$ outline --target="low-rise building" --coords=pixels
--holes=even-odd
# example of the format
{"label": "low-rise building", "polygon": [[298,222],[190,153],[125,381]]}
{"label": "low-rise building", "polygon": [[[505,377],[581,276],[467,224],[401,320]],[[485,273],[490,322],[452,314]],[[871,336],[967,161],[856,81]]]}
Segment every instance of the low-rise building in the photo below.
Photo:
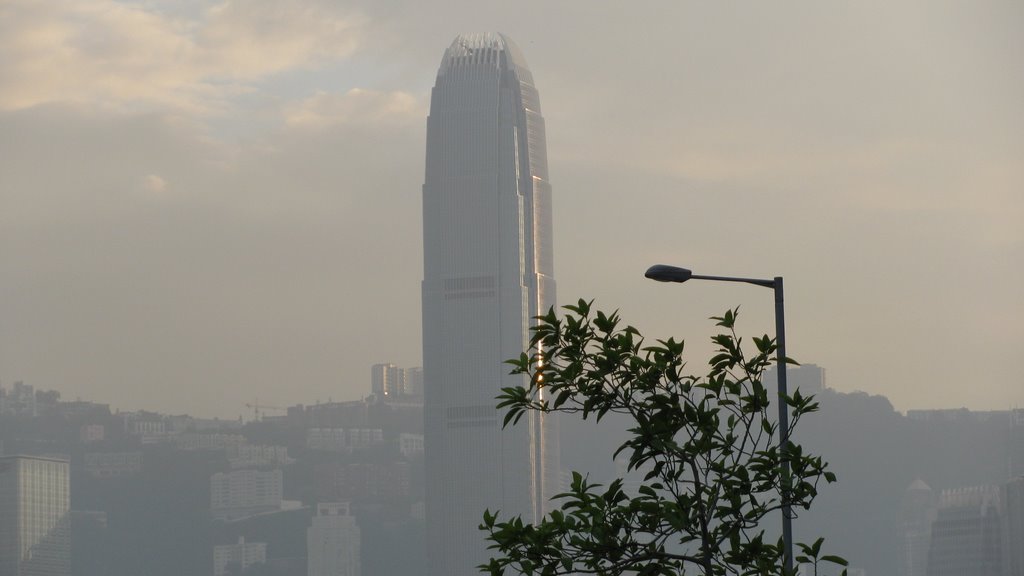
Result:
{"label": "low-rise building", "polygon": [[246,542],[244,537],[239,537],[237,544],[215,546],[213,550],[214,576],[224,576],[229,573],[229,568],[233,567],[232,573],[240,575],[249,567],[256,564],[262,564],[266,562],[266,543],[256,542]]}

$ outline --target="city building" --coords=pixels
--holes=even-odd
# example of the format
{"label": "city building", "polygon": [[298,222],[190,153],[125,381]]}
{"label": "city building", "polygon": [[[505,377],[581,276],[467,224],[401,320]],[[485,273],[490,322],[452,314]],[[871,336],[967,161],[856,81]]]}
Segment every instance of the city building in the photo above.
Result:
{"label": "city building", "polygon": [[325,461],[314,464],[314,494],[317,500],[355,500],[363,504],[370,500],[387,500],[393,503],[410,496],[412,487],[412,470],[410,463],[402,461],[382,462],[339,462]]}
{"label": "city building", "polygon": [[199,450],[222,451],[236,450],[246,442],[245,436],[238,434],[212,433],[184,433],[173,437],[173,443],[176,449],[181,450]]}
{"label": "city building", "polygon": [[22,381],[16,381],[9,391],[0,386],[0,415],[11,416],[33,417],[37,416],[36,394],[33,386],[24,384]]}
{"label": "city building", "polygon": [[83,444],[90,444],[103,441],[105,437],[105,427],[100,424],[87,424],[81,426],[79,430],[79,442]]}
{"label": "city building", "polygon": [[371,392],[379,398],[395,397],[405,395],[405,370],[389,363],[374,364],[371,369]]}
{"label": "city building", "polygon": [[120,414],[124,424],[124,429],[127,434],[136,438],[143,444],[149,444],[161,442],[167,440],[171,433],[163,416],[159,414],[141,411]]}
{"label": "city building", "polygon": [[422,398],[423,394],[423,371],[422,367],[405,368],[405,391],[406,395],[419,398]]}
{"label": "city building", "polygon": [[50,415],[55,413],[60,405],[60,392],[55,390],[36,390],[34,396],[34,411],[36,416]]}
{"label": "city building", "polygon": [[230,467],[234,469],[241,468],[277,466],[288,466],[296,461],[288,455],[287,447],[283,446],[251,444],[245,443],[237,446],[229,447],[225,449]]}
{"label": "city building", "polygon": [[243,537],[239,537],[237,544],[213,546],[214,576],[224,576],[230,573],[240,575],[249,567],[256,564],[264,564],[266,560],[266,543],[253,542],[247,543]]}
{"label": "city building", "polygon": [[[786,371],[787,381],[787,389],[790,394],[799,389],[802,395],[815,395],[826,389],[825,369],[815,364],[804,364],[795,366],[788,366]],[[774,365],[765,370],[763,377],[763,384],[772,391],[776,388],[778,379],[778,367]]]}
{"label": "city building", "polygon": [[1003,492],[1004,526],[1004,571],[1007,576],[1024,576],[1024,475],[1011,480],[1004,485]]}
{"label": "city building", "polygon": [[306,430],[306,447],[311,450],[335,451],[336,452],[348,451],[348,442],[346,432],[344,428],[311,428]]}
{"label": "city building", "polygon": [[357,450],[361,450],[377,444],[383,443],[383,430],[379,428],[311,428],[306,431],[306,445],[307,449],[350,453]]}
{"label": "city building", "polygon": [[85,473],[94,478],[108,478],[132,476],[141,472],[143,465],[143,456],[141,452],[88,452],[83,454],[82,462]]}
{"label": "city building", "polygon": [[424,451],[424,438],[422,434],[400,433],[398,440],[400,453],[405,457],[409,458],[422,455]]}
{"label": "city building", "polygon": [[422,286],[426,510],[430,574],[437,576],[475,575],[488,556],[483,534],[477,529],[485,509],[500,510],[503,517],[521,514],[528,523],[539,519],[558,485],[558,445],[554,419],[530,412],[516,425],[503,430],[495,399],[502,388],[525,384],[523,376],[510,376],[505,360],[515,358],[528,349],[532,319],[555,304],[553,269],[551,188],[548,180],[544,122],[532,75],[519,48],[503,34],[487,33],[458,35],[445,52],[433,88],[427,127],[425,182],[423,188],[424,277]]}
{"label": "city building", "polygon": [[[1024,476],[1024,409],[1016,408],[1011,411],[1011,423],[1009,432],[1010,436],[1010,443],[1008,459],[1009,463],[1009,478],[1015,478]],[[1024,548],[1023,544],[1020,548]]]}
{"label": "city building", "polygon": [[932,526],[936,513],[935,495],[930,487],[920,479],[916,479],[905,492],[901,509],[901,576],[927,576],[927,569]]}
{"label": "city building", "polygon": [[282,506],[283,490],[283,475],[280,469],[264,471],[246,469],[214,474],[211,478],[211,509],[214,519],[233,520],[256,514],[280,510]]}
{"label": "city building", "polygon": [[928,576],[1002,576],[1003,544],[1001,508],[1001,489],[994,486],[976,486],[943,491],[939,498],[935,520],[932,524],[927,573]]}
{"label": "city building", "polygon": [[111,415],[109,404],[100,403],[78,400],[73,401],[63,401],[58,403],[56,410],[59,414],[65,417],[83,418],[87,417],[100,418],[107,417]]}
{"label": "city building", "polygon": [[67,460],[26,456],[2,456],[0,460],[0,576],[68,576],[70,572],[70,511],[69,464]]}
{"label": "city building", "polygon": [[335,502],[333,503],[318,503],[317,508],[317,515],[312,518],[312,524],[307,530],[307,576],[359,576],[361,572],[360,554],[361,540],[361,533],[355,518],[350,512],[349,502]]}
{"label": "city building", "polygon": [[300,405],[289,410],[288,417],[291,422],[305,428],[325,428],[364,427],[369,421],[371,403],[365,400],[342,402],[329,402],[304,407]]}

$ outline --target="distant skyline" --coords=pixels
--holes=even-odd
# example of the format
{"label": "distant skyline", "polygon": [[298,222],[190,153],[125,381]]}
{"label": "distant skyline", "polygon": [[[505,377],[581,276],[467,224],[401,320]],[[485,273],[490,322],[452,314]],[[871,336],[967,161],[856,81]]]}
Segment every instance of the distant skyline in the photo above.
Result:
{"label": "distant skyline", "polygon": [[628,11],[622,5],[574,0],[552,4],[532,0],[496,6],[460,1],[444,8],[403,1],[379,3],[217,1],[10,0],[0,5],[0,379],[128,408],[236,418],[250,402],[276,406],[365,396],[373,363],[420,366],[421,189],[426,112],[438,54],[459,31],[501,30],[523,45],[544,95],[554,212],[560,303],[590,297],[653,337],[685,337],[693,373],[704,372],[712,315],[741,304],[740,330],[748,335],[771,331],[771,292],[748,286],[654,284],[641,276],[648,265],[663,262],[709,274],[786,277],[789,351],[796,359],[825,367],[831,388],[887,395],[898,409],[1024,407],[1024,383],[1013,362],[1024,347],[1024,162],[1024,5],[1017,1],[864,3],[787,6],[681,2]]}

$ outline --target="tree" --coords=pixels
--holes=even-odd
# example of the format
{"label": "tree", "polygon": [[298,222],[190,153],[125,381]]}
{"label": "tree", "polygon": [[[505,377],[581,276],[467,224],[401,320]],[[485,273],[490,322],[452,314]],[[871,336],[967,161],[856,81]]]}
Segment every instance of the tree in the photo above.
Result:
{"label": "tree", "polygon": [[[480,570],[499,576],[509,569],[528,575],[579,574],[661,576],[688,574],[783,575],[782,541],[771,542],[765,535],[764,522],[780,518],[783,506],[808,509],[821,481],[836,481],[821,457],[805,453],[796,442],[780,448],[777,425],[770,415],[771,396],[760,380],[777,347],[768,335],[752,339],[757,353],[748,358],[734,327],[738,308],[713,319],[723,331],[711,339],[717,346],[705,378],[684,375],[683,342],[669,339],[647,347],[641,334],[631,326],[621,327],[618,313],[592,312],[592,303],[581,300],[560,319],[553,309],[539,319],[531,340],[531,353],[510,361],[515,373],[529,376],[526,386],[504,388],[497,407],[507,409],[503,425],[513,425],[528,411],[572,413],[599,421],[609,413],[626,413],[634,425],[614,454],[628,457],[628,472],[643,475],[638,487],[629,491],[621,478],[604,485],[592,483],[587,476],[573,471],[570,490],[554,498],[561,505],[534,525],[517,518],[499,519],[499,513],[485,512],[482,526],[498,555]],[[819,563],[847,564],[840,556],[821,555],[822,540],[801,545],[797,562],[806,563],[817,575]],[[790,431],[819,405],[798,391],[783,399],[791,410]],[[791,473],[782,472],[787,462]]]}

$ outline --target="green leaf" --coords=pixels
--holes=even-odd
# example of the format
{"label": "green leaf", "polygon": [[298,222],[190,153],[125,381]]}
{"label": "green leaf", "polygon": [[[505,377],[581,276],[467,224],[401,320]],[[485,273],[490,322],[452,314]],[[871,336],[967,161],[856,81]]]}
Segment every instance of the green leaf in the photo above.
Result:
{"label": "green leaf", "polygon": [[820,558],[821,561],[829,562],[837,565],[844,566],[848,566],[849,564],[847,560],[841,557],[833,555],[825,555]]}

